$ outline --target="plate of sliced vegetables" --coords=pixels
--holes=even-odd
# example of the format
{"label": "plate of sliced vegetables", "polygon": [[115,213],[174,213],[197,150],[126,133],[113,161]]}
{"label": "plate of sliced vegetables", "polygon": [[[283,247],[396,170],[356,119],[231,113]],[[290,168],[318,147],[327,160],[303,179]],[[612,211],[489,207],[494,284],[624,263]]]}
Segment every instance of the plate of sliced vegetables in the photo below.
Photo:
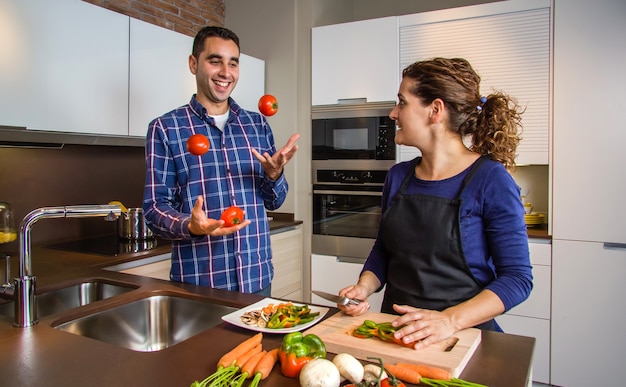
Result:
{"label": "plate of sliced vegetables", "polygon": [[329,310],[329,308],[310,305],[279,300],[271,298],[265,298],[265,299],[226,315],[222,316],[222,320],[230,324],[247,329],[260,332],[281,334],[300,331],[312,326],[321,320]]}

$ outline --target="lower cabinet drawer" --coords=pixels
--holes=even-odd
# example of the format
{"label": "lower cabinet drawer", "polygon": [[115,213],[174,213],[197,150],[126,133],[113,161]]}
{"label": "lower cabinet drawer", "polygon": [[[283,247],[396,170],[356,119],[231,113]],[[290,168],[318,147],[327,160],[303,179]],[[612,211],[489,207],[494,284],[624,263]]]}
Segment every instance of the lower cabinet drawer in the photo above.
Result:
{"label": "lower cabinet drawer", "polygon": [[284,298],[295,301],[303,300],[302,293],[302,231],[300,225],[292,230],[271,234],[272,257],[274,268],[274,278],[272,282],[272,288],[271,297]]}
{"label": "lower cabinet drawer", "polygon": [[533,288],[529,296],[525,301],[511,309],[507,314],[526,317],[532,317],[542,319],[550,319],[551,311],[551,267],[549,266],[533,265],[532,271],[533,273]]}

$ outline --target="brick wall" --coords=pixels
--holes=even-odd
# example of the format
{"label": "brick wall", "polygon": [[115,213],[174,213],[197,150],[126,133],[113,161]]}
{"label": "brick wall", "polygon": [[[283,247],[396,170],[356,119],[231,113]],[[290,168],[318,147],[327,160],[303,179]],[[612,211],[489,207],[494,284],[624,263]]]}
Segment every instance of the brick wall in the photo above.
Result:
{"label": "brick wall", "polygon": [[225,12],[224,0],[82,0],[119,13],[193,37],[200,28],[206,25],[213,25],[224,26]]}

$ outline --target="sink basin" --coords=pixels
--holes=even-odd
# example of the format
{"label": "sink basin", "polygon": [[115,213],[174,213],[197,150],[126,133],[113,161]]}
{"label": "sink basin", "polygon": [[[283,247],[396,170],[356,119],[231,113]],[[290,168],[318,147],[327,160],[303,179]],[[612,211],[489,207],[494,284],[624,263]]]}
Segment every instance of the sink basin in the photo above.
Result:
{"label": "sink basin", "polygon": [[[137,289],[137,286],[128,284],[102,280],[92,280],[72,285],[61,289],[36,295],[37,316],[40,318],[105,299]],[[14,305],[12,301],[4,304],[0,305],[0,314],[10,317],[14,317]]]}
{"label": "sink basin", "polygon": [[205,330],[222,323],[221,317],[236,310],[236,308],[215,304],[208,302],[171,295],[154,295],[136,301],[57,325],[53,328],[63,331],[97,340],[136,351],[143,352],[155,352],[171,347]]}

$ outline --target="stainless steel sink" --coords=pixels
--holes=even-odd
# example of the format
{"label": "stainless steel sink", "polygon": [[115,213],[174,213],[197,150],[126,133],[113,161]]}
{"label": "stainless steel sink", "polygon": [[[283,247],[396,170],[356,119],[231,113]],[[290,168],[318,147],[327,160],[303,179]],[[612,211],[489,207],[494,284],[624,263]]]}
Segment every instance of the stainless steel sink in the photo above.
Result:
{"label": "stainless steel sink", "polygon": [[90,338],[136,351],[145,352],[155,352],[171,347],[203,331],[221,323],[221,317],[236,310],[236,308],[215,304],[208,302],[169,295],[155,295],[135,301],[58,325],[55,329]]}
{"label": "stainless steel sink", "polygon": [[[139,286],[97,279],[78,283],[61,289],[40,294],[35,296],[37,307],[37,316],[40,318],[88,304],[113,297],[134,290]],[[10,317],[14,317],[14,302],[10,302],[0,305],[0,314]]]}

